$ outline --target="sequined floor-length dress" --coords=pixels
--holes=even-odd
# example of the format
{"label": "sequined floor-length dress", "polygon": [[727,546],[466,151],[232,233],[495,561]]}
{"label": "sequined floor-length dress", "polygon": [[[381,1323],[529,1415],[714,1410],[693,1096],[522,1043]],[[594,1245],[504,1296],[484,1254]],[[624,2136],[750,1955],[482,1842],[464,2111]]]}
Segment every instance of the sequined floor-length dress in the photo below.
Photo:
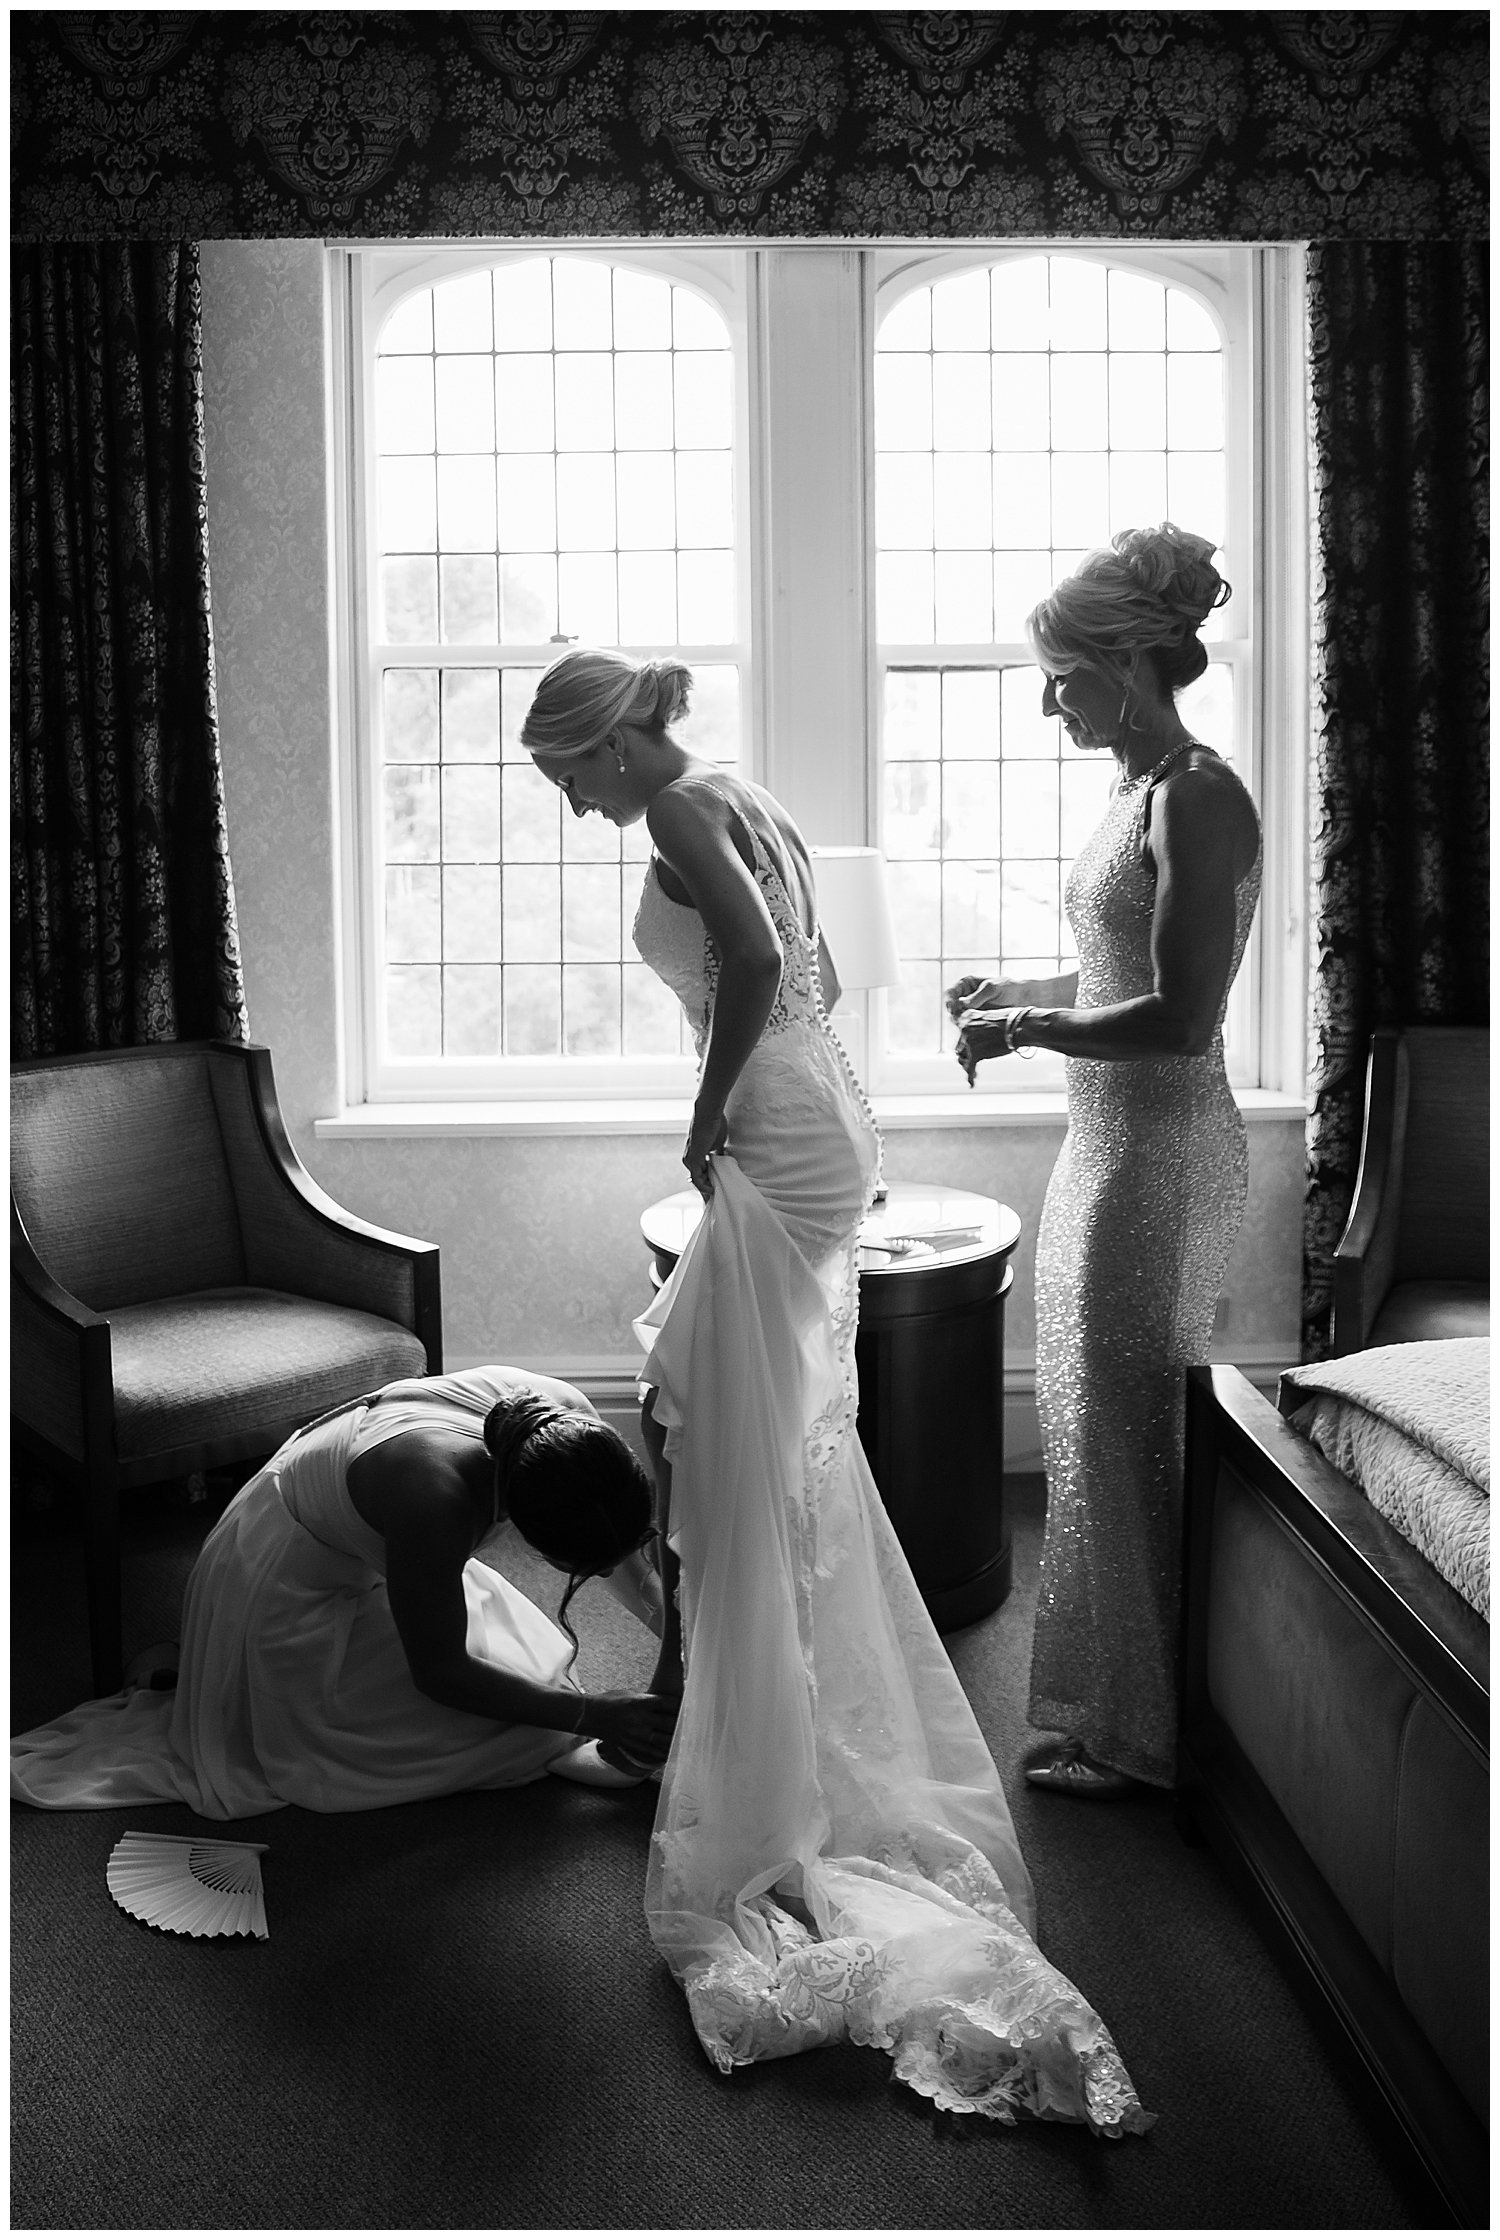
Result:
{"label": "sequined floor-length dress", "polygon": [[[1169,1787],[1175,1778],[1175,1688],[1186,1365],[1206,1360],[1224,1273],[1242,1219],[1247,1183],[1246,1130],[1225,1074],[1221,1010],[1210,1047],[1203,1054],[1120,1062],[1066,1060],[1069,1127],[1044,1200],[1036,1259],[1037,1387],[1047,1485],[1047,1521],[1033,1649],[1028,1717],[1034,1726],[1080,1737],[1094,1758],[1149,1783]],[[1078,1007],[1106,1006],[1151,992],[1155,879],[1141,854],[1153,773],[1119,783],[1106,814],[1074,863],[1065,899],[1079,954]],[[1232,981],[1239,966],[1259,893],[1260,855],[1237,887]]]}
{"label": "sequined floor-length dress", "polygon": [[[775,1009],[727,1104],[727,1151],[715,1156],[707,1211],[639,1330],[672,1471],[671,1537],[680,1557],[685,1693],[658,1804],[645,1896],[649,1930],[683,1987],[701,2044],[720,2069],[849,2039],[891,2051],[896,2075],[943,2107],[1012,2121],[1021,2112],[1086,2123],[1112,2137],[1148,2124],[1105,2025],[1035,1945],[1032,1890],[994,1763],[897,1544],[856,1436],[857,1235],[877,1175],[878,1135],[820,1001],[816,940],[803,929],[772,856],[737,802],[716,786],[740,819],[785,957]],[[634,929],[639,953],[682,1000],[702,1055],[711,1023],[717,963],[700,916],[666,895],[652,866]]]}

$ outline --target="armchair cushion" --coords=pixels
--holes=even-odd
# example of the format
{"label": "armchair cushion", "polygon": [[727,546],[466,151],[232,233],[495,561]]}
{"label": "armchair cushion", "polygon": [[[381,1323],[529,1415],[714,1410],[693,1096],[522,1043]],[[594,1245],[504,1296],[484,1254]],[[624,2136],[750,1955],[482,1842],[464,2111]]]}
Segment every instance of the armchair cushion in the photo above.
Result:
{"label": "armchair cushion", "polygon": [[105,1065],[19,1068],[12,1074],[12,1190],[21,1218],[48,1271],[64,1288],[96,1312],[180,1292],[244,1284],[245,1268],[237,1209],[205,1058],[191,1064],[171,1045],[133,1052]]}
{"label": "armchair cushion", "polygon": [[223,1443],[265,1432],[268,1453],[295,1428],[356,1393],[427,1372],[425,1348],[414,1334],[367,1312],[276,1292],[242,1288],[222,1288],[156,1300],[110,1313],[119,1458],[123,1462],[207,1443]]}
{"label": "armchair cushion", "polygon": [[1371,1329],[1369,1343],[1375,1347],[1416,1341],[1488,1336],[1490,1326],[1488,1282],[1422,1280],[1396,1283],[1386,1295]]}

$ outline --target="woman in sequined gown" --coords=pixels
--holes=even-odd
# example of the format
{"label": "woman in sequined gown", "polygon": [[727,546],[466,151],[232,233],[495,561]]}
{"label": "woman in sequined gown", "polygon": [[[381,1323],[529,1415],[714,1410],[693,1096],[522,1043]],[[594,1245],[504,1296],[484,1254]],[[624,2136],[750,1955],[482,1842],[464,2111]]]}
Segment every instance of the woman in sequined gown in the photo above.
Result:
{"label": "woman in sequined gown", "polygon": [[645,1898],[650,1932],[683,1986],[702,2046],[721,2069],[847,2039],[889,2049],[900,2077],[941,2106],[1010,2120],[1023,2112],[1079,2121],[1113,2137],[1148,2123],[1103,2022],[1035,1946],[1032,1892],[995,1766],[893,1535],[856,1436],[857,1233],[877,1176],[878,1135],[824,1010],[838,992],[818,929],[808,853],[792,821],[765,791],[693,757],[670,733],[691,681],[684,667],[578,649],[546,672],[521,737],[575,811],[626,825],[646,818],[654,848],[634,932],[641,954],[680,999],[694,1030],[701,1070],[683,1162],[707,1209],[639,1332],[648,1349],[644,1430],[659,1468],[660,1521],[677,1564],[680,1668],[668,1633],[652,1690],[682,1686],[681,1711],[662,1778]]}
{"label": "woman in sequined gown", "polygon": [[1113,752],[1121,769],[1107,813],[1073,865],[1065,901],[1080,957],[1076,982],[961,981],[949,993],[965,1067],[1009,1051],[1048,1048],[1066,1056],[1069,1128],[1045,1198],[1037,1247],[1037,1385],[1047,1479],[1047,1523],[1033,1651],[1029,1719],[1063,1735],[1030,1756],[1026,1777],[1040,1787],[1101,1800],[1174,1783],[1185,1366],[1206,1359],[1217,1300],[1246,1199],[1246,1129],[1226,1078],[1221,1033],[1227,994],[1241,960],[1259,891],[1260,829],[1249,795],[1221,758],[1189,737],[1174,696],[1207,666],[1197,627],[1230,593],[1211,563],[1212,545],[1164,523],[1092,554],[1029,617],[1028,634],[1045,678],[1043,713],[1059,716],[1078,747]]}

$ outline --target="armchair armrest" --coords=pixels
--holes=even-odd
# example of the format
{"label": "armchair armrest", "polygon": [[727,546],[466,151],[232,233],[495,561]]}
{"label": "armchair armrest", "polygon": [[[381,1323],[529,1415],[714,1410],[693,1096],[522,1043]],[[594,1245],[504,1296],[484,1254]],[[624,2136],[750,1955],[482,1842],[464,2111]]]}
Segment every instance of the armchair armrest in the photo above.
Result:
{"label": "armchair armrest", "polygon": [[442,1356],[439,1247],[371,1224],[338,1205],[307,1171],[291,1143],[277,1100],[270,1052],[265,1046],[215,1042],[210,1048],[210,1075],[238,1209],[248,1281],[254,1284],[364,1309],[412,1329],[426,1348],[429,1374],[441,1372]]}
{"label": "armchair armrest", "polygon": [[11,1206],[11,1413],[19,1424],[71,1459],[97,1467],[113,1463],[115,1447],[111,1333],[108,1318],[91,1310],[52,1277],[36,1253],[13,1199]]}
{"label": "armchair armrest", "polygon": [[1405,1139],[1406,1085],[1398,1035],[1392,1030],[1377,1030],[1372,1036],[1367,1072],[1365,1115],[1360,1164],[1349,1219],[1334,1256],[1333,1352],[1337,1357],[1362,1350],[1393,1279],[1400,1214],[1400,1193]]}

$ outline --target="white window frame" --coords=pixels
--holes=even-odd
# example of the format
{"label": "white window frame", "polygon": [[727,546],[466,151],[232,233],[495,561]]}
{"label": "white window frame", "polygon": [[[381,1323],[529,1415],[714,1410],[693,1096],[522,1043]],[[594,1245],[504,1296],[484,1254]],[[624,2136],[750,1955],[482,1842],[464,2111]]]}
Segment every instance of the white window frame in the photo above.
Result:
{"label": "white window frame", "polygon": [[[379,563],[369,436],[373,423],[375,339],[400,300],[459,274],[550,257],[629,267],[693,289],[711,301],[727,323],[734,365],[736,614],[734,640],[727,648],[631,646],[637,656],[671,649],[692,664],[695,657],[737,659],[741,673],[739,758],[745,768],[752,731],[751,589],[746,301],[742,262],[731,252],[680,253],[667,257],[627,245],[589,247],[544,241],[437,248],[416,246],[334,250],[332,300],[337,308],[334,489],[338,512],[336,597],[342,624],[339,665],[344,891],[346,1100],[350,1105],[519,1100],[685,1099],[692,1094],[695,1067],[690,1056],[546,1057],[405,1060],[381,1056],[383,917],[380,868],[380,708],[373,617]],[[400,649],[422,666],[495,666],[494,647],[438,644]],[[551,643],[502,645],[501,667],[546,666],[561,649]]]}
{"label": "white window frame", "polygon": [[[1258,798],[1261,790],[1256,702],[1256,669],[1261,605],[1258,580],[1245,564],[1255,549],[1253,427],[1255,330],[1252,261],[1229,245],[1206,244],[1174,255],[1126,240],[1116,244],[1030,242],[1000,246],[969,244],[934,254],[905,250],[876,252],[873,261],[874,332],[906,296],[956,274],[1045,255],[1140,274],[1186,293],[1206,310],[1220,336],[1225,379],[1225,552],[1237,557],[1225,566],[1233,587],[1210,657],[1230,669],[1234,736],[1242,745],[1240,773]],[[973,645],[881,643],[872,633],[872,704],[878,728],[883,712],[887,669],[957,666],[1032,667],[1032,656],[1023,639]],[[873,1095],[920,1095],[952,1088],[952,1055],[900,1056],[885,1053],[884,991],[871,999],[869,1083]],[[1231,993],[1225,1028],[1226,1062],[1233,1086],[1259,1086],[1257,959],[1253,942]],[[1058,1089],[1063,1083],[1062,1061],[1047,1051],[1026,1063],[1025,1089]],[[883,758],[878,738],[871,756],[871,789],[879,796]],[[1020,1067],[989,1068],[994,1075],[1016,1076]],[[871,806],[878,842],[879,798]],[[985,1085],[1020,1089],[1015,1079]]]}
{"label": "white window frame", "polygon": [[[1304,1073],[1308,627],[1305,252],[1296,245],[1166,245],[1107,240],[923,244],[877,249],[829,242],[717,250],[619,243],[329,249],[336,696],[339,730],[346,1111],[416,1099],[435,1125],[460,1125],[486,1103],[494,1125],[632,1128],[674,1124],[692,1090],[691,1065],[680,1060],[502,1060],[481,1069],[446,1060],[397,1090],[371,1077],[371,1023],[378,987],[367,927],[373,922],[372,781],[379,769],[368,744],[368,660],[361,668],[361,601],[371,577],[357,486],[367,412],[369,288],[416,287],[480,263],[568,253],[623,263],[701,288],[724,311],[735,346],[740,629],[748,653],[741,696],[742,770],[776,792],[814,845],[869,845],[879,840],[879,673],[873,597],[873,343],[882,287],[919,284],[1005,255],[1072,254],[1126,265],[1233,309],[1228,381],[1250,388],[1248,456],[1226,495],[1230,516],[1255,532],[1253,580],[1235,584],[1235,614],[1252,605],[1254,624],[1236,671],[1236,730],[1267,838],[1262,903],[1231,1006],[1240,1100],[1253,1106],[1301,1098]],[[915,1061],[924,1073],[873,1081],[877,1112],[890,1125],[1037,1117],[1061,1107],[1061,1088],[1038,1079],[1042,1063],[991,1068],[980,1092],[967,1092],[951,1060]],[[880,993],[845,997],[839,1022],[862,1073],[883,1039]]]}

